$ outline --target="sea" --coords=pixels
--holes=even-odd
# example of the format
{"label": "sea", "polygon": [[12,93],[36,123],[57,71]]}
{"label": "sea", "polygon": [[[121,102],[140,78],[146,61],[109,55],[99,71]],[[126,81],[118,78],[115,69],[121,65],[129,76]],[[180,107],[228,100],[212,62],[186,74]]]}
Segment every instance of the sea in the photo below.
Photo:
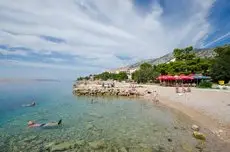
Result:
{"label": "sea", "polygon": [[[192,124],[198,124],[187,116],[180,112],[169,108],[163,105],[154,103],[136,98],[114,97],[104,97],[74,96],[72,92],[74,82],[70,81],[25,81],[21,82],[0,82],[0,152],[32,152],[59,151],[78,152],[76,151],[87,152],[95,151],[102,152],[142,152],[198,152],[202,151],[213,152],[218,151],[229,152],[228,145],[215,136],[208,130],[202,127],[201,131],[206,135],[206,141],[202,141],[194,138],[193,135]],[[54,122],[62,119],[62,125],[52,128],[28,128],[27,123],[31,120],[40,123]],[[33,101],[37,102],[35,107],[23,107],[22,105],[31,103]]]}

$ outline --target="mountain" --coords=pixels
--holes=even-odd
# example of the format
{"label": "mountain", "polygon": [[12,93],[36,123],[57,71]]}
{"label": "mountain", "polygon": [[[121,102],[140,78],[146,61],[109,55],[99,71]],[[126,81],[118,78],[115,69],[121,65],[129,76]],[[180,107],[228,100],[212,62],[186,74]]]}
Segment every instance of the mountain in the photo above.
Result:
{"label": "mountain", "polygon": [[[174,59],[173,53],[169,53],[161,57],[152,59],[144,60],[136,63],[129,66],[127,67],[130,69],[136,68],[140,66],[141,64],[145,62],[149,63],[153,65],[157,65],[159,64],[166,63]],[[198,57],[204,58],[206,57],[210,58],[208,57],[213,57],[214,53],[214,51],[212,51],[216,48],[211,48],[207,49],[195,49],[193,50],[196,54]]]}

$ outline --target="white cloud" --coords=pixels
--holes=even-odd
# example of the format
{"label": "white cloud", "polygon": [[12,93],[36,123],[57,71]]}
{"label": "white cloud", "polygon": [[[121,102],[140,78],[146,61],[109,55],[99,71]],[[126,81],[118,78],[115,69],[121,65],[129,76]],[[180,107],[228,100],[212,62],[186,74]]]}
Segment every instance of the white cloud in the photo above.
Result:
{"label": "white cloud", "polygon": [[[183,10],[188,12],[188,17],[181,19],[175,18],[171,16],[171,21],[167,21],[163,14],[165,11],[163,7],[157,3],[153,3],[152,10],[144,15],[139,13],[131,0],[68,0],[64,1],[60,0],[48,0],[44,1],[36,0],[20,0],[16,1],[10,0],[8,1],[0,1],[0,19],[1,17],[0,31],[0,40],[1,44],[6,44],[12,47],[19,46],[29,48],[36,51],[36,53],[46,54],[50,51],[58,52],[64,54],[69,54],[76,55],[88,58],[97,58],[97,60],[87,60],[81,61],[88,65],[91,64],[105,69],[111,67],[121,66],[133,61],[146,58],[157,57],[169,52],[174,48],[179,47],[184,47],[190,45],[203,46],[202,40],[209,31],[211,27],[206,18],[214,0],[207,0],[203,1],[197,0],[188,0],[194,7],[186,6]],[[47,41],[38,37],[44,35],[65,39],[65,43],[58,44]],[[115,54],[125,54],[132,57],[133,60],[125,62],[118,59]],[[11,34],[3,31],[9,31],[15,34]]]}
{"label": "white cloud", "polygon": [[28,55],[26,51],[19,50],[9,51],[5,50],[0,48],[0,54],[5,55],[3,56],[12,55],[27,56]]}

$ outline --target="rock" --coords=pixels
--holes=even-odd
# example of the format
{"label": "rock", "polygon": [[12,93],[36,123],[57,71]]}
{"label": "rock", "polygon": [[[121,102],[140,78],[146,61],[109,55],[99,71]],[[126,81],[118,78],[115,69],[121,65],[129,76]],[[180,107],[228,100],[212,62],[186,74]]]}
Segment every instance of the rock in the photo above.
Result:
{"label": "rock", "polygon": [[86,129],[89,130],[93,129],[94,127],[94,125],[90,123],[88,125],[87,123]]}
{"label": "rock", "polygon": [[75,148],[75,143],[69,142],[65,142],[61,143],[57,145],[53,145],[51,148],[51,152],[55,152],[64,151],[70,149]]}
{"label": "rock", "polygon": [[148,146],[148,145],[141,143],[138,145],[142,148],[147,148]]}
{"label": "rock", "polygon": [[44,145],[44,149],[46,150],[50,149],[54,144],[55,146],[55,142],[52,142]]}
{"label": "rock", "polygon": [[178,127],[176,126],[174,126],[174,129],[178,129]]}
{"label": "rock", "polygon": [[38,137],[36,136],[30,136],[26,138],[22,141],[26,142],[30,142]]}
{"label": "rock", "polygon": [[83,140],[76,140],[75,143],[77,146],[81,146],[80,147],[85,145],[85,141]]}
{"label": "rock", "polygon": [[120,148],[119,152],[128,152],[126,148],[125,147],[121,147],[123,148]]}
{"label": "rock", "polygon": [[192,129],[195,131],[199,131],[200,130],[199,126],[198,126],[194,124],[193,126],[192,124]]}
{"label": "rock", "polygon": [[165,152],[166,151],[164,147],[159,145],[160,146],[158,146],[154,148],[153,147],[153,152],[156,152],[154,151],[159,152]]}
{"label": "rock", "polygon": [[204,142],[200,142],[194,147],[200,150],[200,151],[204,151],[203,150],[206,146]]}
{"label": "rock", "polygon": [[221,133],[223,133],[223,130],[220,129],[218,132]]}
{"label": "rock", "polygon": [[168,138],[168,142],[172,142],[172,139],[170,138]]}
{"label": "rock", "polygon": [[[117,148],[116,147],[112,147],[110,151],[113,152],[119,152]],[[108,149],[108,151],[109,151],[109,150]]]}
{"label": "rock", "polygon": [[180,146],[182,146],[183,152],[192,152],[193,150],[193,148],[191,147],[192,146],[187,143],[184,143]]}
{"label": "rock", "polygon": [[103,116],[96,113],[90,113],[89,115],[93,117],[99,118],[103,118]]}
{"label": "rock", "polygon": [[194,130],[193,135],[196,139],[205,140],[206,140],[206,139],[205,135],[199,132],[195,131]]}
{"label": "rock", "polygon": [[105,148],[105,142],[102,140],[99,141],[89,142],[90,149],[91,148],[94,150],[102,149]]}

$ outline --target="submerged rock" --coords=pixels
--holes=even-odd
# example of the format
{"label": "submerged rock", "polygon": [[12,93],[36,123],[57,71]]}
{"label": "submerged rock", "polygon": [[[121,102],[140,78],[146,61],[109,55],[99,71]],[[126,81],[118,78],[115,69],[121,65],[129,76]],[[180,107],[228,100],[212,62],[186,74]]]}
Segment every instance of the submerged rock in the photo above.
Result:
{"label": "submerged rock", "polygon": [[196,139],[205,140],[206,140],[206,139],[205,135],[199,132],[195,131],[194,130],[193,135]]}
{"label": "submerged rock", "polygon": [[93,117],[99,118],[103,118],[103,116],[96,113],[90,113],[89,115]]}
{"label": "submerged rock", "polygon": [[200,151],[204,151],[203,150],[206,146],[204,142],[200,142],[194,147],[200,150]]}
{"label": "submerged rock", "polygon": [[64,142],[62,143],[61,143],[57,145],[53,145],[51,148],[51,152],[65,151],[66,150],[75,148],[76,144],[72,142]]}
{"label": "submerged rock", "polygon": [[200,129],[200,127],[194,124],[193,126],[192,124],[192,129],[195,131],[199,131]]}
{"label": "submerged rock", "polygon": [[94,125],[90,123],[88,123],[86,127],[87,130],[90,130],[94,128]]}
{"label": "submerged rock", "polygon": [[75,143],[77,146],[81,146],[80,147],[85,145],[85,141],[83,140],[76,140]]}
{"label": "submerged rock", "polygon": [[121,147],[119,151],[122,152],[128,152],[126,148],[124,147],[122,147],[122,149]]}
{"label": "submerged rock", "polygon": [[51,147],[57,143],[54,142],[50,142],[52,143],[48,143],[44,145],[45,150],[47,150],[51,148]]}
{"label": "submerged rock", "polygon": [[105,142],[102,140],[99,141],[89,142],[90,149],[91,148],[95,150],[102,149],[106,147]]}
{"label": "submerged rock", "polygon": [[159,145],[160,146],[158,146],[154,148],[153,147],[153,152],[165,152],[166,150],[164,147]]}
{"label": "submerged rock", "polygon": [[38,137],[33,135],[31,136],[30,136],[24,139],[23,141],[26,142],[31,142],[31,141],[36,139]]}

